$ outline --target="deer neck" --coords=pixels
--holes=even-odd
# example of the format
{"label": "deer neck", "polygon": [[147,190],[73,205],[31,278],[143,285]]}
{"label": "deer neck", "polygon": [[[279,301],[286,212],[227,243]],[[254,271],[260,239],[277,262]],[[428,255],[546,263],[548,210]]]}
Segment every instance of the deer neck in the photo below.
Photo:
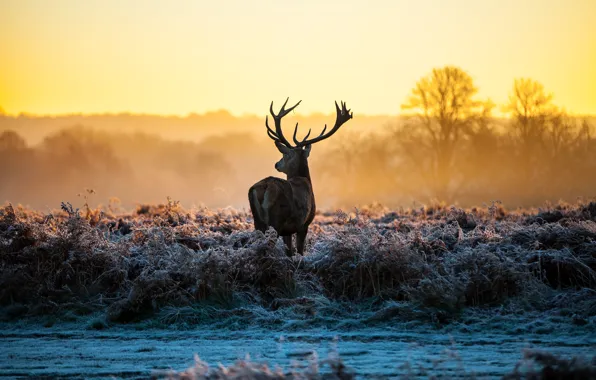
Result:
{"label": "deer neck", "polygon": [[311,181],[310,173],[309,169],[308,162],[305,158],[300,164],[298,168],[295,172],[290,175],[291,174],[286,175],[288,180],[295,178],[300,178],[298,177],[306,178],[310,183]]}

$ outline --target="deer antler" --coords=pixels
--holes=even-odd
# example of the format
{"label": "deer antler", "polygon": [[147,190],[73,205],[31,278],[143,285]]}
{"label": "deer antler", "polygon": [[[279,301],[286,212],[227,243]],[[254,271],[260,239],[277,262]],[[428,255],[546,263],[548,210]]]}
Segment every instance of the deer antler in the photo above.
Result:
{"label": "deer antler", "polygon": [[[281,119],[298,106],[301,102],[301,100],[296,104],[290,108],[286,110],[285,107],[289,99],[289,96],[285,102],[282,106],[278,114],[276,115],[273,110],[273,100],[271,103],[270,108],[270,112],[274,120],[275,128],[275,132],[270,128],[268,124],[268,117],[266,117],[266,122],[267,132],[270,138],[285,145],[290,148],[292,148],[292,146],[284,136],[281,127]],[[296,130],[298,126],[298,122],[296,128]]]}
{"label": "deer antler", "polygon": [[346,108],[345,102],[341,102],[342,107],[340,108],[335,101],[336,111],[336,120],[334,125],[332,129],[326,134],[325,133],[327,127],[326,123],[320,135],[312,139],[308,140],[307,139],[310,134],[311,130],[309,128],[309,131],[302,141],[298,141],[296,138],[297,129],[298,125],[297,124],[294,133],[293,139],[296,144],[296,147],[301,147],[315,143],[323,140],[328,138],[334,134],[341,126],[349,120],[353,118],[353,115],[350,110]]}
{"label": "deer antler", "polygon": [[[340,108],[335,101],[336,111],[336,120],[332,129],[326,134],[327,127],[326,123],[320,135],[310,140],[308,138],[311,132],[311,128],[301,142],[296,138],[298,127],[298,123],[296,123],[295,129],[293,135],[293,140],[296,145],[294,147],[301,147],[321,141],[330,137],[345,123],[354,117],[351,110],[347,109],[345,102],[341,102],[342,107]],[[277,115],[273,112],[273,101],[271,104],[270,111],[275,123],[275,132],[268,126],[268,117],[266,117],[266,124],[268,136],[272,139],[285,145],[290,148],[294,148],[284,136],[281,127],[281,119],[298,106],[302,102],[300,101],[292,107],[286,110],[285,107],[289,99],[288,97]]]}

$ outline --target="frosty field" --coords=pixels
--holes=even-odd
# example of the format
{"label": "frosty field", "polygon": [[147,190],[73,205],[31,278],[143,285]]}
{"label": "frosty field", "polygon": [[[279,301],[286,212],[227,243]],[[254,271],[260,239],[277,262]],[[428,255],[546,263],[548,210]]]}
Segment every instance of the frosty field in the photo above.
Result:
{"label": "frosty field", "polygon": [[[596,203],[547,205],[542,209],[508,211],[498,205],[466,210],[440,205],[393,211],[377,205],[352,210],[320,212],[311,226],[305,257],[286,257],[282,243],[271,229],[265,234],[253,231],[251,215],[244,210],[183,209],[171,200],[168,204],[140,206],[132,213],[96,209],[74,210],[68,203],[55,212],[45,213],[7,205],[0,210],[0,302],[3,308],[0,329],[0,376],[101,377],[187,377],[194,373],[215,377],[249,373],[254,378],[401,377],[435,376],[484,378],[562,375],[595,376],[596,316]],[[194,364],[193,354],[211,365]]]}
{"label": "frosty field", "polygon": [[2,330],[2,340],[0,376],[34,375],[76,377],[82,374],[86,377],[107,378],[111,376],[136,378],[165,377],[172,369],[179,371],[193,366],[193,352],[216,369],[219,362],[228,365],[249,355],[251,362],[268,363],[272,370],[278,367],[304,375],[328,374],[332,372],[325,360],[340,357],[347,366],[360,377],[399,377],[433,375],[463,378],[494,378],[509,373],[522,358],[523,350],[533,348],[565,358],[589,355],[596,347],[595,335],[555,331],[561,324],[549,321],[542,325],[554,328],[550,334],[530,332],[533,328],[522,323],[516,333],[513,321],[502,323],[507,328],[483,330],[461,326],[448,329],[428,329],[392,323],[379,327],[366,327],[301,329],[297,332],[278,329],[250,328],[239,331],[194,329],[183,331],[166,328],[141,330],[117,326],[104,331],[94,331],[81,326],[43,328],[25,327]]}

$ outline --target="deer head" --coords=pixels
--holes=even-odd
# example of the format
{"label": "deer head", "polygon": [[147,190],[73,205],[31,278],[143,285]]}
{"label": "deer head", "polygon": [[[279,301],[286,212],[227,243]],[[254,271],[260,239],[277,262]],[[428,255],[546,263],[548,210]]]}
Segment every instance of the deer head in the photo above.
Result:
{"label": "deer head", "polygon": [[298,122],[296,124],[293,135],[294,146],[284,137],[281,125],[281,119],[298,106],[302,101],[287,109],[284,109],[289,99],[288,97],[278,113],[276,115],[273,110],[273,101],[270,106],[270,112],[274,122],[275,130],[271,129],[268,123],[268,115],[266,118],[266,125],[268,136],[274,141],[277,148],[283,155],[282,159],[275,164],[275,168],[279,171],[287,174],[288,178],[296,176],[304,176],[309,177],[307,160],[311,150],[312,144],[323,140],[333,135],[342,125],[353,117],[352,113],[346,107],[345,102],[341,102],[341,109],[335,101],[336,111],[336,120],[332,129],[326,134],[327,127],[326,123],[319,136],[309,139],[311,131],[310,128],[306,136],[301,140],[297,140]]}

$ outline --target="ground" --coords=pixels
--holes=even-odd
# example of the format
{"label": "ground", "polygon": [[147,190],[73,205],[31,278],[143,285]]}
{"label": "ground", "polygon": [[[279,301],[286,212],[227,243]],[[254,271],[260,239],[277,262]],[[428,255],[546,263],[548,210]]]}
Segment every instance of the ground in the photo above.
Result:
{"label": "ground", "polygon": [[[28,374],[142,377],[169,375],[159,369],[172,368],[171,376],[183,376],[189,366],[199,373],[206,371],[204,364],[192,365],[195,352],[217,372],[217,362],[225,363],[229,377],[240,369],[264,372],[259,363],[281,366],[281,373],[315,378],[315,374],[404,376],[428,373],[456,376],[503,376],[532,370],[543,375],[549,371],[594,371],[592,353],[596,344],[596,203],[546,205],[543,209],[507,210],[499,205],[466,210],[438,205],[405,210],[389,210],[379,205],[344,211],[319,212],[310,228],[306,256],[289,258],[274,231],[254,232],[250,213],[243,210],[183,209],[172,201],[166,204],[141,206],[133,213],[96,209],[75,210],[68,204],[48,214],[10,205],[0,208],[0,303],[2,307],[0,375],[12,376]],[[232,364],[247,353],[252,357],[247,363]],[[515,368],[526,352],[525,365]],[[294,368],[293,360],[307,367]]]}

